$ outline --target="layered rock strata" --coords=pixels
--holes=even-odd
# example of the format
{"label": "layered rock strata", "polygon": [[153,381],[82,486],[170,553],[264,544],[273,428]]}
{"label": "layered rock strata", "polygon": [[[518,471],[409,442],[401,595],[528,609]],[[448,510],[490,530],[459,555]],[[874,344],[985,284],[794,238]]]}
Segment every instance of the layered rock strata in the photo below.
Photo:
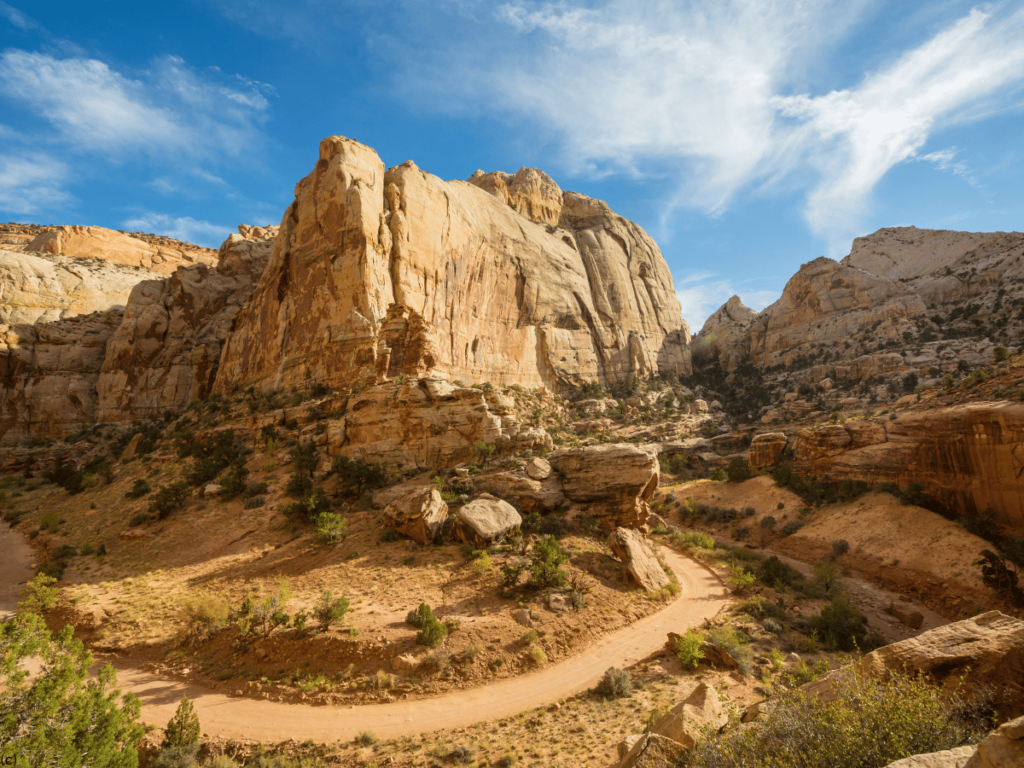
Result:
{"label": "layered rock strata", "polygon": [[402,375],[440,375],[449,379],[559,388],[586,380],[613,382],[634,374],[689,373],[689,337],[663,256],[643,230],[611,212],[605,204],[574,193],[564,193],[541,172],[525,170],[508,180],[504,175],[477,174],[468,182],[444,182],[408,162],[387,171],[374,150],[337,135],[321,142],[317,167],[297,185],[269,264],[248,307],[238,315],[226,345],[217,384],[219,392],[243,383],[273,390],[313,379],[335,387],[377,382]]}
{"label": "layered rock strata", "polygon": [[926,494],[947,509],[964,516],[975,516],[989,508],[996,511],[998,523],[1019,530],[1024,529],[1024,487],[1019,480],[1024,469],[1024,404],[1003,401],[975,403],[904,413],[895,418],[879,418],[799,431],[794,440],[794,468],[803,473],[822,476],[837,482],[850,477],[878,484],[889,481],[905,489],[912,481],[923,485]]}
{"label": "layered rock strata", "polygon": [[57,254],[75,258],[97,259],[112,264],[141,268],[165,275],[171,275],[178,267],[199,264],[216,266],[218,252],[167,238],[149,237],[134,237],[121,232],[93,226],[59,226],[38,234],[24,247],[27,251],[48,254]]}

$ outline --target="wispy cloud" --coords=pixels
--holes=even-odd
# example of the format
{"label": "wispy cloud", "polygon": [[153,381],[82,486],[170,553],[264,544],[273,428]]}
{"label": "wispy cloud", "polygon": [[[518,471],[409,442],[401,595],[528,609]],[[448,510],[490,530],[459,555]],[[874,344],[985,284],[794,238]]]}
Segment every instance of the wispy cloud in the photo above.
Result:
{"label": "wispy cloud", "polygon": [[873,59],[868,73],[834,54],[865,22],[892,23],[901,13],[873,0],[791,0],[712,0],[588,3],[517,0],[497,6],[488,20],[477,3],[473,31],[441,46],[409,34],[394,48],[402,66],[398,80],[403,93],[450,110],[503,114],[530,121],[536,142],[559,146],[564,165],[575,175],[619,173],[676,178],[676,192],[665,202],[665,216],[680,205],[717,215],[746,190],[763,190],[782,183],[804,191],[804,216],[811,231],[828,239],[837,254],[847,249],[880,179],[895,165],[914,157],[942,127],[1018,107],[1024,76],[1024,9],[1003,1],[951,17],[946,9],[928,16],[934,32],[923,34],[888,59]]}
{"label": "wispy cloud", "polygon": [[22,30],[43,30],[42,26],[37,22],[26,14],[4,2],[0,2],[0,17],[5,19],[14,26]]}
{"label": "wispy cloud", "polygon": [[916,161],[932,163],[937,169],[950,172],[962,178],[971,186],[977,188],[981,186],[976,176],[965,162],[955,160],[960,151],[956,147],[952,147],[917,156]]}
{"label": "wispy cloud", "polygon": [[0,208],[18,214],[32,214],[71,202],[73,198],[62,188],[69,172],[66,165],[45,154],[39,153],[25,153],[16,155],[0,155]]}
{"label": "wispy cloud", "polygon": [[217,248],[233,230],[233,228],[187,217],[175,217],[159,213],[142,212],[123,221],[122,226],[130,230],[158,234],[207,247]]}
{"label": "wispy cloud", "polygon": [[155,59],[149,69],[132,77],[113,70],[102,60],[79,58],[57,58],[43,53],[9,50],[0,55],[0,94],[23,104],[51,124],[63,140],[76,151],[98,151],[122,156],[126,151],[143,151],[163,158],[221,153],[233,155],[251,148],[258,139],[257,129],[268,106],[264,88],[254,82],[235,87],[204,77],[174,56]]}

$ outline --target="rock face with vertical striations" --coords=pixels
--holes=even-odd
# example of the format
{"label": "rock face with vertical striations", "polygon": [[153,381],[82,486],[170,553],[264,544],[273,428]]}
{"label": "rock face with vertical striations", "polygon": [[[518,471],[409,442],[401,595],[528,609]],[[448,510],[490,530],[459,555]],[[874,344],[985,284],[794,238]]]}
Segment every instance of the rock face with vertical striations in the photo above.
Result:
{"label": "rock face with vertical striations", "polygon": [[442,181],[408,162],[387,171],[374,150],[340,136],[322,140],[316,168],[296,186],[295,199],[286,212],[271,260],[248,306],[236,318],[228,338],[216,387],[223,392],[242,382],[272,390],[312,379],[333,386],[375,383],[404,374],[558,388],[588,380],[615,382],[635,374],[690,373],[689,338],[667,266],[656,245],[639,227],[614,214],[605,204],[574,193],[563,193],[545,174],[525,168],[514,176],[476,173],[470,181]]}
{"label": "rock face with vertical striations", "polygon": [[102,421],[114,421],[159,415],[168,410],[178,410],[193,401],[207,397],[212,391],[224,340],[233,319],[252,291],[269,258],[278,229],[243,227],[239,229],[246,234],[232,234],[220,248],[218,266],[214,269],[202,264],[176,271],[170,278],[140,282],[132,292],[121,324],[110,339],[97,385],[97,418]]}

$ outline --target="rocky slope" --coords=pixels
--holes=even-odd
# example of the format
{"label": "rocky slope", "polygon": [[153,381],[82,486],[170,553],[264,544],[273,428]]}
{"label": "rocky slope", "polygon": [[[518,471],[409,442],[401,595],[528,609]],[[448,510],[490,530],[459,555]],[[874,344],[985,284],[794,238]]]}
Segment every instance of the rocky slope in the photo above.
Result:
{"label": "rocky slope", "polygon": [[313,171],[297,185],[295,199],[285,214],[271,260],[248,306],[238,315],[226,344],[216,389],[223,392],[244,383],[271,390],[314,380],[333,387],[376,382],[402,375],[438,375],[454,380],[562,388],[588,380],[610,382],[653,373],[690,374],[689,337],[667,267],[656,245],[639,227],[615,215],[605,204],[574,193],[562,193],[547,176],[527,168],[514,176],[478,173],[468,182],[444,182],[408,162],[387,171],[374,150],[339,136],[321,141],[319,161]]}
{"label": "rocky slope", "polygon": [[[944,375],[973,369],[991,360],[996,344],[1014,346],[1024,328],[1024,233],[971,233],[908,228],[887,228],[855,240],[850,254],[839,262],[822,257],[803,265],[787,284],[779,301],[752,317],[736,296],[711,317],[694,339],[699,378],[749,389],[756,375],[756,387],[792,388],[799,382],[817,384],[826,378],[847,389],[856,387],[867,397],[872,387],[885,386],[893,391]],[[751,410],[763,405],[763,399],[745,404]]]}

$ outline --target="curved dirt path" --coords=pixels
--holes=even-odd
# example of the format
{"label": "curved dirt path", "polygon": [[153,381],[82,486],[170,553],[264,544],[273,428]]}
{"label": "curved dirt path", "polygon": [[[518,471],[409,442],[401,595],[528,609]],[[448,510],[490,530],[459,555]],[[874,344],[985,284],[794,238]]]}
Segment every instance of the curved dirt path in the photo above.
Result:
{"label": "curved dirt path", "polygon": [[525,675],[470,689],[427,698],[383,704],[351,706],[314,706],[232,697],[198,686],[148,673],[124,661],[113,659],[121,690],[134,692],[142,701],[142,721],[162,727],[171,719],[183,694],[193,701],[206,736],[250,739],[265,742],[312,739],[319,743],[350,740],[363,730],[387,739],[504,718],[573,695],[594,685],[609,667],[621,667],[640,660],[663,647],[668,631],[680,632],[717,614],[726,604],[726,590],[710,571],[674,551],[662,548],[663,557],[679,579],[680,595],[667,607],[601,639],[582,654]]}

